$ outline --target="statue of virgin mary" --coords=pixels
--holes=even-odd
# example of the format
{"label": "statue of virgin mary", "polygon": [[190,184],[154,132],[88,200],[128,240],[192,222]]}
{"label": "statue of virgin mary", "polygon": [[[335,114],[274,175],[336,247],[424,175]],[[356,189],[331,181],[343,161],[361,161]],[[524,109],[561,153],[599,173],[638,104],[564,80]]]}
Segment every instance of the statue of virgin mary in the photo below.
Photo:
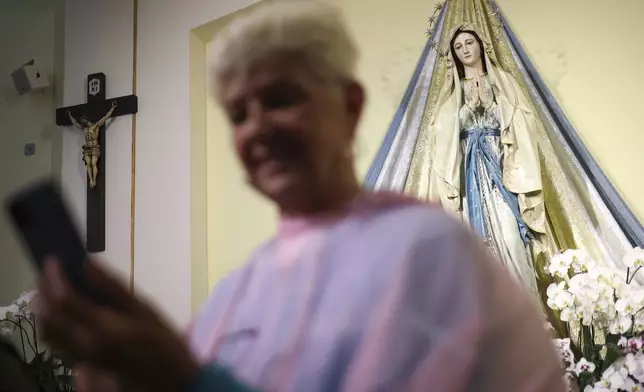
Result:
{"label": "statue of virgin mary", "polygon": [[[635,246],[644,247],[644,229],[585,147],[576,132],[534,68],[493,0],[448,0],[436,8],[429,39],[389,128],[365,179],[365,188],[403,192],[422,199],[439,201],[444,208],[470,225],[497,257],[537,301],[541,301],[553,324],[557,324],[557,318],[546,306],[546,289],[551,282],[545,268],[551,256],[567,249],[582,249],[601,264],[627,271],[621,258]],[[555,326],[563,337],[566,333],[559,324]],[[644,285],[644,274],[635,278]]]}
{"label": "statue of virgin mary", "polygon": [[438,99],[435,112],[430,123],[433,151],[433,165],[429,175],[429,199],[440,200],[445,208],[463,218],[482,238],[490,249],[530,292],[538,296],[531,246],[539,234],[545,234],[545,216],[540,167],[536,144],[531,132],[535,127],[536,119],[526,98],[514,78],[497,65],[493,58],[493,53],[473,24],[463,23],[452,30],[447,51],[448,67],[445,85]]}

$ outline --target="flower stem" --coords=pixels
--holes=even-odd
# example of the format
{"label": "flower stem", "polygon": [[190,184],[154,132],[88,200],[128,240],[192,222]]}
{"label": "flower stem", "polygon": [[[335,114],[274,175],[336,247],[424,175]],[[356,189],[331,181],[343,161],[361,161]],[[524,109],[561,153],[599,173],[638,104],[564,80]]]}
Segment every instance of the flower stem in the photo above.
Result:
{"label": "flower stem", "polygon": [[17,318],[28,323],[30,326],[32,330],[32,337],[34,341],[35,349],[35,354],[39,354],[38,345],[38,341],[36,333],[36,329],[35,326],[30,319],[26,317],[18,314]]}
{"label": "flower stem", "polygon": [[[3,319],[5,320],[0,320],[1,321],[7,322],[14,325],[16,328],[20,329],[21,333],[21,340],[24,332],[27,338],[27,342],[31,349],[35,351],[35,349],[29,338],[27,333],[24,327],[20,324],[12,320],[8,319]],[[23,349],[23,357],[24,355],[24,347]]]}
{"label": "flower stem", "polygon": [[24,339],[23,329],[21,327],[21,331],[20,336],[22,349],[23,359],[26,363],[27,362],[25,346]]}
{"label": "flower stem", "polygon": [[629,274],[630,269],[627,269],[627,284],[630,284],[634,278],[636,274],[642,267],[640,266],[634,271],[632,275]]}

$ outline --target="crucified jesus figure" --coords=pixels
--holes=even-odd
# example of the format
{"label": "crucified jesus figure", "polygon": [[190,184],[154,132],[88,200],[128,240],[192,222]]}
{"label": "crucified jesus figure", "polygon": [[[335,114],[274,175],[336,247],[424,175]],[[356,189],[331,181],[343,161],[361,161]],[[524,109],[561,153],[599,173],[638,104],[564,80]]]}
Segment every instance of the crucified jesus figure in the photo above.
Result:
{"label": "crucified jesus figure", "polygon": [[100,156],[100,146],[98,140],[100,129],[112,115],[117,106],[116,102],[112,102],[112,106],[105,116],[95,123],[93,123],[86,118],[75,119],[68,110],[67,115],[75,126],[83,130],[85,139],[85,143],[82,149],[82,154],[83,160],[87,169],[90,189],[96,187],[96,181],[98,174],[98,168],[97,164]]}

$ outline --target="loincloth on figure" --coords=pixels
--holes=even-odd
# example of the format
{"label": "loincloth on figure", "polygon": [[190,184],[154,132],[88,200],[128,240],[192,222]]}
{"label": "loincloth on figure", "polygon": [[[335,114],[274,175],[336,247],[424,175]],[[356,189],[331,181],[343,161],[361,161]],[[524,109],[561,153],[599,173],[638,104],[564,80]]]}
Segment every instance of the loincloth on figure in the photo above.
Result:
{"label": "loincloth on figure", "polygon": [[87,145],[82,147],[82,153],[83,159],[86,157],[96,157],[96,158],[100,157],[100,146],[96,145],[88,146]]}

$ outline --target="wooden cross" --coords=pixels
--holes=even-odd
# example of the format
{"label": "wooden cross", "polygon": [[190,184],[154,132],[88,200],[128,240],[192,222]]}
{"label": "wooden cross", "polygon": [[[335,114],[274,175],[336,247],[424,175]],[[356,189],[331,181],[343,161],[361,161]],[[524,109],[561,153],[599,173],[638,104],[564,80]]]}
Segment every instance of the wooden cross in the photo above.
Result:
{"label": "wooden cross", "polygon": [[[87,184],[87,250],[91,253],[101,252],[105,250],[105,163],[106,156],[105,133],[105,121],[109,117],[113,117],[137,113],[138,109],[138,99],[134,94],[106,100],[106,76],[102,73],[88,74],[87,81],[87,103],[68,107],[56,109],[56,122],[58,126],[82,125],[85,129],[85,139],[86,143],[80,156],[85,162],[88,169]],[[98,170],[94,173],[95,185],[91,179],[89,161],[93,156]],[[97,137],[92,141],[88,126],[99,125]],[[98,141],[98,146],[94,145]]]}

